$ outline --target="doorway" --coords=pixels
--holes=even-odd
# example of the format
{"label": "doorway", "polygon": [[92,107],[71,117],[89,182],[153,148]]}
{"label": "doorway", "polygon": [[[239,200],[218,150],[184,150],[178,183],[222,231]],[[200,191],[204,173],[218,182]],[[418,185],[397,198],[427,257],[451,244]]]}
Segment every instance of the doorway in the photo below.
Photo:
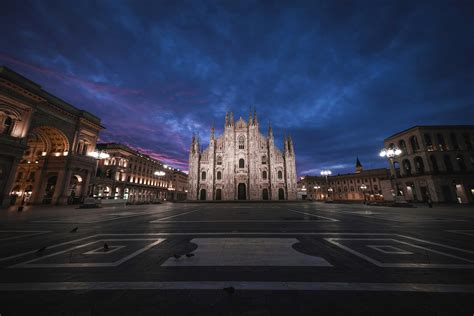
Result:
{"label": "doorway", "polygon": [[200,200],[206,200],[206,191],[205,189],[201,189],[200,194]]}
{"label": "doorway", "polygon": [[221,189],[216,189],[215,201],[216,200],[221,200],[221,196],[222,192],[221,194]]}
{"label": "doorway", "polygon": [[246,200],[246,187],[244,183],[240,183],[238,186],[238,200]]}
{"label": "doorway", "polygon": [[278,192],[279,200],[284,200],[285,198],[284,194],[284,190],[283,188],[279,188]]}
{"label": "doorway", "polygon": [[264,188],[266,189],[263,189],[262,194],[262,199],[264,200],[268,200],[269,198],[268,189]]}

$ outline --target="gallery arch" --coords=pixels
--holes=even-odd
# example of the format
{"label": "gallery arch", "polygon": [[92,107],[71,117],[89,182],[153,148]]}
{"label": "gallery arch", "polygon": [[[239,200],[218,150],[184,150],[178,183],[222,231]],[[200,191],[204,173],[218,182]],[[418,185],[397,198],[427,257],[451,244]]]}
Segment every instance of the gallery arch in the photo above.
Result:
{"label": "gallery arch", "polygon": [[[8,138],[0,137],[0,172],[7,175],[0,178],[1,204],[5,206],[16,203],[38,204],[42,203],[53,204],[64,204],[78,202],[89,194],[87,188],[96,165],[94,158],[88,156],[94,149],[99,131],[101,130],[100,119],[85,111],[80,110],[60,99],[42,90],[40,86],[35,84],[18,74],[3,67],[0,71],[0,77],[3,81],[8,83],[0,93],[2,98],[0,105],[0,133],[10,138],[10,142],[4,142]],[[80,152],[75,150],[82,139],[90,146]],[[21,102],[10,97],[18,93],[22,95]]]}

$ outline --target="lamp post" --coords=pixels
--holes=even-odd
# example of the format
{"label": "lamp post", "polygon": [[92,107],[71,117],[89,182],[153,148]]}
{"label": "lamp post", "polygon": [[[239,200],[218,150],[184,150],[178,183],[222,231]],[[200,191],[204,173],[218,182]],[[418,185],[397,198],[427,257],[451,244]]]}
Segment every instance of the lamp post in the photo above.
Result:
{"label": "lamp post", "polygon": [[[390,163],[390,167],[393,168],[394,172],[394,176],[395,184],[396,194],[393,195],[396,203],[396,198],[400,193],[398,185],[397,176],[397,172],[394,165],[394,159],[402,154],[402,150],[396,147],[392,147],[394,148],[386,148],[382,149],[380,153],[380,157],[387,157]],[[392,185],[392,191],[393,189],[393,183]]]}
{"label": "lamp post", "polygon": [[320,187],[321,186],[317,185],[313,187],[316,191],[316,200],[318,200],[318,192],[320,188]]}
{"label": "lamp post", "polygon": [[[323,169],[325,170],[321,170],[320,174],[325,177],[326,186],[328,189],[326,190],[329,191],[331,190],[328,190],[332,188],[328,188],[328,175],[329,176],[333,173],[328,169]],[[328,193],[325,199],[327,200],[329,196],[329,195]]]}
{"label": "lamp post", "polygon": [[363,183],[360,187],[361,191],[362,190],[364,198],[364,204],[366,204],[366,195],[365,191],[367,188],[368,187],[364,184]]}
{"label": "lamp post", "polygon": [[92,187],[91,194],[89,195],[93,196],[94,194],[95,189],[97,180],[97,173],[99,165],[99,161],[105,159],[109,158],[111,156],[107,153],[102,151],[96,151],[88,153],[88,156],[90,156],[96,159],[96,165],[94,173],[94,184]]}

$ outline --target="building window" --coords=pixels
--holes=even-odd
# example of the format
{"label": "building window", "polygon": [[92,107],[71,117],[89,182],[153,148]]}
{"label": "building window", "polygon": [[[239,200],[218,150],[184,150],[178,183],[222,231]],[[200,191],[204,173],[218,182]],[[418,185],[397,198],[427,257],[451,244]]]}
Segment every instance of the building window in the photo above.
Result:
{"label": "building window", "polygon": [[202,171],[201,176],[201,180],[206,180],[206,172],[204,171]]}
{"label": "building window", "polygon": [[410,142],[412,149],[413,152],[415,152],[419,150],[420,150],[419,144],[416,136],[412,136],[411,138],[410,136]]}
{"label": "building window", "polygon": [[265,164],[263,165],[267,164],[267,158],[264,154],[264,156],[262,156],[262,164]]}
{"label": "building window", "polygon": [[412,174],[411,170],[412,172],[411,164],[409,160],[407,159],[406,159],[402,161],[402,165],[405,175],[409,176]]}
{"label": "building window", "polygon": [[222,157],[221,156],[217,156],[216,163],[218,165],[222,165]]}
{"label": "building window", "polygon": [[277,176],[278,174],[278,179],[282,179],[283,178],[282,173],[281,169],[280,171],[279,169]]}
{"label": "building window", "polygon": [[434,151],[433,142],[432,144],[431,136],[428,134],[424,134],[424,137],[425,145],[427,149],[427,151]]}
{"label": "building window", "polygon": [[221,180],[222,176],[222,175],[221,171],[218,171],[216,176],[217,178],[217,180]]}
{"label": "building window", "polygon": [[399,141],[399,147],[402,151],[402,154],[407,154],[407,149],[405,141],[403,139]]}
{"label": "building window", "polygon": [[424,168],[424,164],[422,158],[418,156],[417,155],[414,159],[415,167],[417,175],[418,174],[424,174],[425,170]]}
{"label": "building window", "polygon": [[12,126],[13,128],[13,121],[11,117],[7,116],[3,124],[3,127],[2,134],[9,135],[11,134]]}
{"label": "building window", "polygon": [[239,159],[239,168],[244,168],[245,164],[244,159]]}
{"label": "building window", "polygon": [[263,179],[267,179],[267,171],[263,171],[262,173],[262,177]]}
{"label": "building window", "polygon": [[439,147],[439,148],[441,151],[445,151],[447,150],[447,146],[443,135],[441,134],[437,134],[437,139]]}
{"label": "building window", "polygon": [[239,149],[245,149],[245,138],[244,136],[240,136],[238,140],[239,144]]}

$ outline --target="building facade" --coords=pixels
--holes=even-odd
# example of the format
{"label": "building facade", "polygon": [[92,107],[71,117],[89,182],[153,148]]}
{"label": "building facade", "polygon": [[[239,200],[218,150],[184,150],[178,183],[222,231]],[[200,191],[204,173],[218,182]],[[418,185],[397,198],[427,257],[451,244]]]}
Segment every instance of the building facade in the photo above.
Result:
{"label": "building facade", "polygon": [[[401,148],[402,154],[395,159],[391,169],[392,179],[390,184],[406,201],[425,201],[429,199],[435,202],[449,202],[468,203],[474,201],[474,125],[461,126],[416,126],[388,137],[383,141],[386,148]],[[386,193],[386,199],[393,199],[393,194]]]}
{"label": "building facade", "polygon": [[187,175],[177,169],[171,167],[158,160],[152,158],[122,144],[110,143],[97,144],[97,151],[100,153],[108,153],[108,158],[98,160],[98,166],[96,175],[91,189],[93,197],[101,199],[124,199],[133,204],[146,203],[167,200],[182,200],[186,199],[186,185],[182,184],[187,182]]}
{"label": "building facade", "polygon": [[332,176],[328,176],[327,180],[322,176],[303,176],[298,183],[298,194],[301,199],[342,201],[379,201],[384,200],[383,193],[383,185],[385,180],[389,179],[389,170],[385,168],[381,168],[364,170],[358,158],[356,161],[356,169],[354,173],[340,174]]}
{"label": "building facade", "polygon": [[259,130],[259,124],[256,111],[249,115],[248,123],[242,118],[234,122],[233,113],[226,113],[224,132],[221,136],[215,137],[213,127],[211,131],[209,147],[203,150],[200,149],[199,139],[193,136],[189,157],[189,176],[188,199],[193,200],[296,200],[296,179],[295,152],[291,137],[284,138],[284,149],[282,153],[275,145],[272,129],[270,125],[267,136],[262,135]]}
{"label": "building facade", "polygon": [[88,155],[94,150],[99,131],[103,128],[98,117],[77,108],[43,90],[40,86],[17,73],[5,67],[0,67],[0,199],[2,207],[17,203],[42,204],[65,204],[79,201],[87,195],[90,181],[95,169],[95,160]]}

